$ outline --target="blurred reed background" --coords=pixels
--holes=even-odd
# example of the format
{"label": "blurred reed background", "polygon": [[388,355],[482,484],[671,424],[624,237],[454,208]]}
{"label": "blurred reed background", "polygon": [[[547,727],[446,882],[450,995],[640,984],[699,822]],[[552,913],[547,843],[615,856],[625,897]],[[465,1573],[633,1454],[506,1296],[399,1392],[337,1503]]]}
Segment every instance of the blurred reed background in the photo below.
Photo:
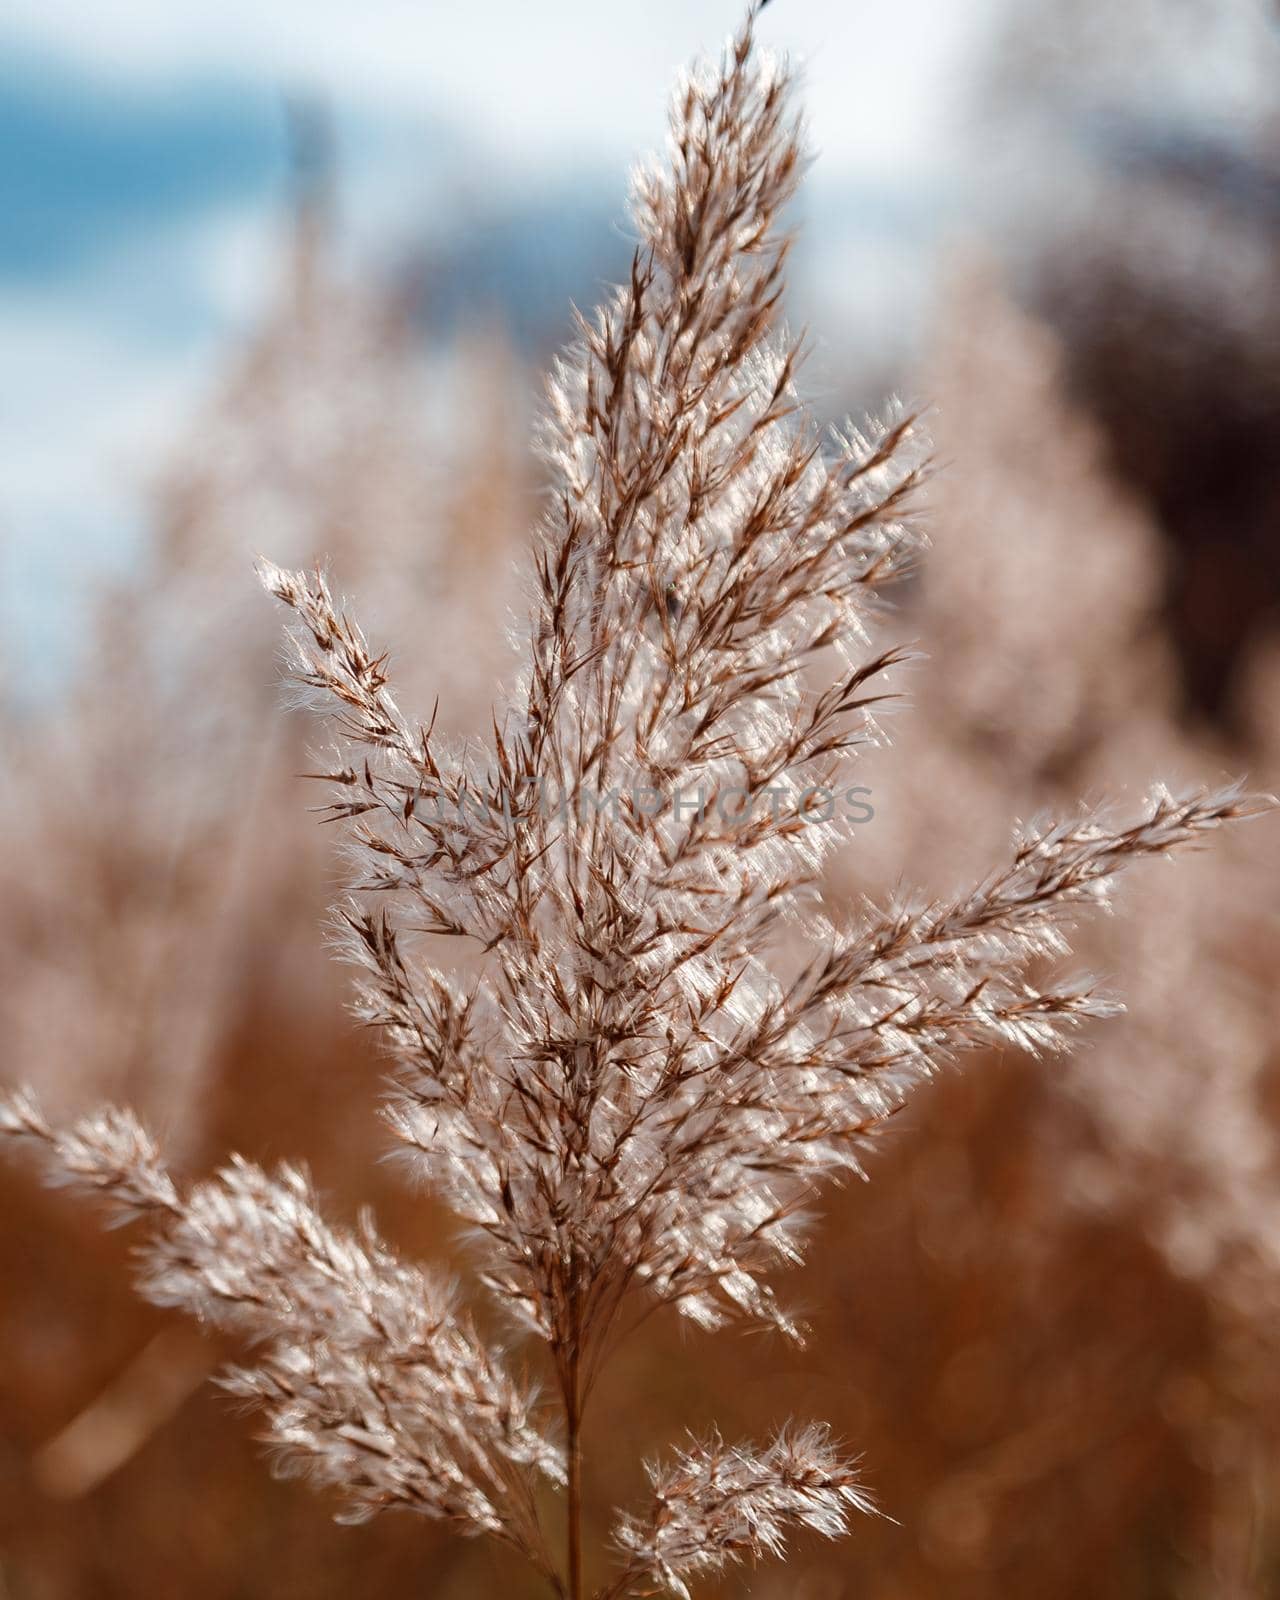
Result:
{"label": "blurred reed background", "polygon": [[[321,928],[336,869],[305,784],[305,728],[280,710],[275,619],[251,577],[255,550],[291,565],[325,557],[376,636],[398,639],[405,698],[458,733],[482,732],[521,594],[516,566],[540,490],[528,438],[541,360],[625,257],[617,182],[633,139],[655,144],[669,67],[737,20],[712,0],[588,24],[569,0],[529,10],[492,5],[493,59],[477,61],[465,21],[387,6],[385,60],[338,7],[315,19],[331,53],[291,59],[274,35],[261,76],[235,73],[192,19],[189,56],[216,61],[197,81],[172,15],[157,37],[144,5],[119,3],[77,40],[66,16],[17,8],[0,77],[0,322],[10,383],[0,415],[4,760],[0,767],[0,1067],[61,1111],[108,1096],[132,1101],[197,1171],[227,1149],[305,1159],[342,1210],[372,1199],[390,1236],[435,1254],[452,1248],[447,1223],[382,1169],[368,1094],[383,1068],[351,1022]],[[835,871],[840,893],[883,895],[902,877],[942,892],[991,855],[1012,817],[1165,779],[1246,771],[1264,788],[1280,781],[1280,19],[1258,0],[1047,0],[866,10],[778,0],[765,33],[810,51],[818,166],[802,223],[795,316],[825,330],[810,367],[833,421],[895,390],[935,404],[934,554],[906,597],[909,631],[928,653],[899,741],[869,759],[876,815]],[[805,1356],[756,1339],[710,1344],[663,1323],[617,1365],[590,1441],[600,1505],[628,1498],[636,1458],[704,1417],[711,1362],[727,1435],[797,1411],[827,1415],[857,1448],[888,1515],[782,1574],[730,1575],[716,1593],[793,1600],[1280,1596],[1280,1393],[1273,1331],[1280,1302],[1280,867],[1273,830],[1246,830],[1174,875],[1148,868],[1084,956],[1129,1003],[1129,1017],[1046,1067],[1003,1052],[913,1098],[861,1186],[840,1198],[802,1286],[816,1334]],[[0,1598],[345,1596],[400,1588],[441,1600],[529,1592],[492,1556],[406,1517],[339,1529],[304,1488],[270,1481],[242,1422],[203,1380],[229,1351],[134,1303],[121,1268],[128,1242],[0,1167]],[[635,81],[607,92],[629,48]]]}

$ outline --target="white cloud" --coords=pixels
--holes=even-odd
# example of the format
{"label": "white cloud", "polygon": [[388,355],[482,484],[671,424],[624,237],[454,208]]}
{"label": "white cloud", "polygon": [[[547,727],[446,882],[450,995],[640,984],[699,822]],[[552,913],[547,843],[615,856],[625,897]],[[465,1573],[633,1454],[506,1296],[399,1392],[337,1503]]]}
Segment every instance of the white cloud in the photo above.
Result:
{"label": "white cloud", "polygon": [[[196,68],[265,74],[320,84],[342,101],[444,111],[517,165],[597,152],[612,161],[660,137],[662,104],[673,69],[699,47],[715,47],[738,18],[738,0],[648,0],[643,8],[580,0],[443,0],[221,0],[215,8],[157,0],[96,0],[88,21],[81,0],[8,0],[7,27],[31,41],[126,73],[164,75]],[[894,7],[860,5],[847,0],[777,0],[761,21],[761,34],[806,61],[811,125],[830,171],[896,165],[911,171],[940,159],[955,86],[982,40],[994,0],[906,0]]]}

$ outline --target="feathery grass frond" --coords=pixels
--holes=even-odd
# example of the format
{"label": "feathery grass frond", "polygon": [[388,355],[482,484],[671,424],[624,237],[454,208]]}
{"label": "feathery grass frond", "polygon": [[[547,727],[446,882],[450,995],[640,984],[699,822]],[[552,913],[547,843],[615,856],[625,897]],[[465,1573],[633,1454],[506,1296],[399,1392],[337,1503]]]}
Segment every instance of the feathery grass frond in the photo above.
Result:
{"label": "feathery grass frond", "polygon": [[[407,1155],[473,1233],[482,1280],[508,1317],[545,1345],[565,1425],[563,1456],[533,1405],[439,1286],[375,1239],[328,1228],[298,1171],[269,1175],[241,1160],[183,1195],[135,1123],[112,1113],[55,1135],[30,1101],[11,1102],[2,1128],[46,1148],[54,1168],[155,1216],[158,1239],[144,1257],[143,1292],[272,1341],[233,1389],[265,1408],[272,1442],[364,1512],[402,1504],[505,1539],[530,1555],[566,1600],[582,1600],[582,1425],[588,1400],[631,1296],[669,1304],[708,1329],[741,1319],[800,1335],[769,1280],[799,1258],[814,1192],[856,1166],[867,1137],[943,1059],[992,1037],[1044,1049],[1103,1006],[1083,984],[1028,970],[1063,951],[1069,918],[1104,901],[1118,871],[1252,812],[1239,794],[1158,796],[1133,824],[1113,828],[1094,815],[1029,832],[1006,865],[957,898],[832,926],[821,909],[820,869],[850,829],[848,757],[878,736],[875,718],[904,654],[869,643],[879,590],[911,567],[923,547],[912,506],[923,463],[912,415],[822,438],[795,385],[802,350],[778,325],[788,239],[779,219],[804,166],[786,67],[754,50],[755,6],[718,67],[696,72],[676,89],[667,165],[637,174],[631,211],[638,240],[631,271],[553,369],[541,439],[553,486],[536,545],[523,678],[495,716],[486,742],[455,748],[397,706],[384,656],[336,601],[326,579],[261,564],[264,586],[291,610],[294,676],[330,713],[329,817],[347,828],[357,872],[338,927],[358,974],[358,1012],[381,1028],[398,1064],[385,1118]],[[619,1524],[624,1572],[607,1594],[689,1591],[688,1582],[731,1561],[778,1552],[795,1526],[837,1535],[865,1500],[821,1428],[786,1431],[764,1450],[697,1444],[655,1474],[651,1511]],[[568,1495],[568,1560],[563,1575],[547,1552],[533,1503],[536,1478],[562,1476]],[[427,935],[470,940],[479,963],[465,986],[428,960]],[[811,952],[797,976],[783,975],[797,944]]]}

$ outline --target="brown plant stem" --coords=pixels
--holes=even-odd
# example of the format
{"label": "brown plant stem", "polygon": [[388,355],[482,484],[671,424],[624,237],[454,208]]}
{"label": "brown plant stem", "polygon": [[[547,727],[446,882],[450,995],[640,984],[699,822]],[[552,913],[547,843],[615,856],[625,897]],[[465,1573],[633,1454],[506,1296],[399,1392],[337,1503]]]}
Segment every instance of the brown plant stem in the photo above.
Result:
{"label": "brown plant stem", "polygon": [[580,1411],[575,1399],[568,1415],[568,1496],[569,1600],[582,1600],[581,1515],[581,1491],[582,1461],[580,1425]]}
{"label": "brown plant stem", "polygon": [[582,1600],[582,1464],[581,1431],[583,1404],[581,1376],[580,1327],[580,1306],[576,1291],[571,1295],[570,1338],[564,1369],[563,1386],[566,1417],[568,1557],[568,1600]]}

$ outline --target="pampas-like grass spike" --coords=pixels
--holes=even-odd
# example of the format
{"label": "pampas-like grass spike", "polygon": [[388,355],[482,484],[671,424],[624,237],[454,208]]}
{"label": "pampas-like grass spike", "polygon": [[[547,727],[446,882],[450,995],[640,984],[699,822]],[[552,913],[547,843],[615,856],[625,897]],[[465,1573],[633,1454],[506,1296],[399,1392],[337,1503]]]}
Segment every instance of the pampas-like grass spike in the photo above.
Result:
{"label": "pampas-like grass spike", "polygon": [[[1188,842],[1253,808],[1236,793],[1155,798],[1123,827],[1090,816],[1027,833],[1006,865],[948,903],[898,906],[842,928],[824,918],[817,883],[824,856],[847,834],[848,754],[877,735],[873,715],[902,656],[867,646],[877,590],[909,568],[922,547],[911,506],[922,465],[913,417],[822,439],[794,388],[800,348],[777,328],[787,241],[777,222],[804,165],[785,67],[754,50],[754,8],[717,69],[700,70],[676,90],[667,165],[635,178],[633,270],[553,369],[541,443],[555,483],[537,545],[524,677],[495,720],[487,749],[451,750],[396,705],[386,662],[334,600],[325,579],[262,566],[264,585],[292,610],[295,677],[333,711],[330,815],[349,827],[357,870],[340,937],[360,973],[359,1012],[382,1028],[398,1067],[385,1118],[410,1160],[470,1229],[483,1281],[511,1322],[546,1346],[554,1401],[542,1406],[428,1274],[403,1264],[371,1232],[345,1233],[322,1222],[303,1174],[235,1161],[212,1180],[183,1191],[133,1118],[109,1111],[58,1134],[27,1097],[7,1102],[0,1131],[43,1148],[51,1171],[156,1222],[140,1275],[146,1295],[267,1341],[261,1359],[230,1386],[262,1409],[280,1456],[342,1492],[353,1516],[403,1506],[503,1539],[528,1555],[564,1600],[582,1600],[582,1420],[630,1296],[666,1302],[707,1329],[742,1320],[801,1336],[770,1278],[799,1259],[814,1191],[858,1165],[868,1138],[916,1083],[964,1046],[994,1038],[1048,1050],[1082,1018],[1107,1011],[1085,983],[1041,975],[1077,911],[1103,902],[1118,869]],[[822,1428],[796,1427],[763,1449],[696,1443],[652,1475],[652,1502],[617,1525],[622,1568],[600,1596],[674,1594],[727,1562],[779,1553],[797,1528],[835,1537],[867,1502]],[[484,964],[467,985],[428,966],[423,933],[467,940]],[[567,1484],[568,1561],[558,1561],[539,1522],[538,1480]],[[778,952],[804,940],[811,955],[790,977]]]}

